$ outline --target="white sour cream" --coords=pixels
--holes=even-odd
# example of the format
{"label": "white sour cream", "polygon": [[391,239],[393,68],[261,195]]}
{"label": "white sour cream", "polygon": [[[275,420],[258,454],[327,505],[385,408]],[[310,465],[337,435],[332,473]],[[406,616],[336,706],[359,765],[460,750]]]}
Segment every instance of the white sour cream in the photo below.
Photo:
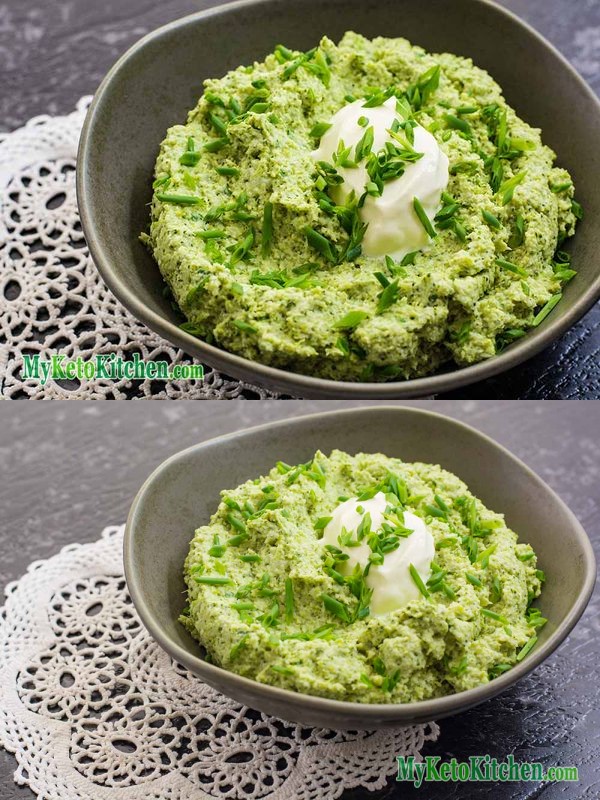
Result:
{"label": "white sour cream", "polygon": [[[360,212],[361,219],[368,224],[362,245],[362,252],[368,256],[390,255],[394,258],[401,258],[409,252],[424,249],[429,243],[430,239],[414,210],[413,201],[417,196],[431,222],[441,205],[441,194],[447,186],[449,178],[448,159],[432,134],[418,124],[414,130],[414,149],[423,154],[422,158],[406,166],[404,174],[384,184],[383,194],[379,197],[367,196]],[[363,108],[364,100],[359,100],[342,107],[330,120],[331,126],[321,139],[319,148],[311,153],[314,160],[331,162],[341,140],[346,147],[352,147],[351,157],[354,158],[354,148],[364,134],[367,126],[361,127],[357,121],[365,116],[373,127],[374,139],[372,152],[376,153],[383,148],[386,142],[395,142],[388,132],[396,119],[401,119],[396,111],[396,99],[391,97],[381,105],[373,108]],[[337,167],[345,182],[329,192],[336,203],[343,204],[353,190],[358,198],[363,195],[368,178],[365,158],[355,167]]]}
{"label": "white sour cream", "polygon": [[[399,547],[386,555],[382,565],[371,565],[365,582],[373,591],[370,607],[372,615],[381,615],[397,609],[422,596],[409,571],[410,563],[414,566],[425,584],[431,575],[430,566],[435,554],[434,540],[429,530],[421,518],[405,510],[404,515],[404,526],[414,531],[408,536],[401,539]],[[348,575],[358,563],[364,568],[372,551],[366,541],[355,547],[340,545],[339,538],[344,529],[352,534],[352,538],[356,540],[356,532],[364,516],[356,508],[361,508],[371,516],[371,531],[378,531],[385,520],[384,515],[388,503],[384,494],[380,491],[371,499],[363,501],[352,498],[338,505],[332,513],[332,518],[325,528],[322,542],[337,547],[349,556],[341,572]]]}

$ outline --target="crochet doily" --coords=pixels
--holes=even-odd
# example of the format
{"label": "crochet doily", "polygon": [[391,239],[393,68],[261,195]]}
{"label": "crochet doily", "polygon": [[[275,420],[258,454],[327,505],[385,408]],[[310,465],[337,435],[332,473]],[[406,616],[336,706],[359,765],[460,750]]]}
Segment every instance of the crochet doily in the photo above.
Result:
{"label": "crochet doily", "polygon": [[101,378],[91,381],[50,381],[44,386],[33,379],[21,379],[22,353],[39,354],[43,360],[60,351],[69,358],[112,354],[126,358],[137,352],[141,358],[186,364],[193,363],[191,358],[153,333],[124,309],[104,284],[90,258],[82,232],[76,203],[75,172],[76,154],[81,129],[91,98],[87,97],[78,102],[76,111],[67,116],[33,118],[22,128],[7,134],[0,134],[0,395],[9,398],[70,398],[85,399],[154,397],[218,399],[240,397],[266,398],[276,396],[262,388],[228,378],[205,366],[205,381],[109,381]]}
{"label": "crochet doily", "polygon": [[435,723],[378,732],[337,732],[285,723],[235,703],[195,678],[157,646],[141,625],[129,597],[122,573],[122,527],[108,527],[96,543],[69,546],[47,561],[34,562],[24,577],[6,587],[7,602],[0,616],[0,744],[17,756],[16,783],[28,785],[43,800],[195,800],[221,798],[318,800],[338,797],[345,789],[360,786],[373,790],[384,787],[387,777],[396,773],[396,755],[419,757],[425,742],[437,739],[440,730]]}

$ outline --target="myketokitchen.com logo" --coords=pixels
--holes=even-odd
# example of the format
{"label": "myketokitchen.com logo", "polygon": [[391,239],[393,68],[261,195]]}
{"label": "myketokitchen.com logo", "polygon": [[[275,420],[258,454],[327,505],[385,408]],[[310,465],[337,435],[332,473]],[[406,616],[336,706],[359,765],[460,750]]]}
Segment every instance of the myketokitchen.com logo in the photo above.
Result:
{"label": "myketokitchen.com logo", "polygon": [[500,761],[488,755],[471,756],[468,761],[459,761],[455,758],[444,761],[438,756],[427,756],[420,762],[413,756],[407,757],[397,756],[398,769],[396,781],[412,783],[417,789],[425,783],[450,782],[488,782],[492,783],[515,782],[560,782],[564,781],[575,782],[579,781],[578,768],[574,766],[552,766],[545,768],[540,762],[517,762],[512,755],[508,755],[506,761]]}
{"label": "myketokitchen.com logo", "polygon": [[44,359],[38,354],[30,355],[24,354],[21,375],[21,380],[34,379],[44,385],[50,380],[70,380],[89,381],[101,379],[114,381],[147,380],[167,381],[182,380],[204,380],[204,366],[199,364],[174,364],[161,360],[143,360],[138,353],[133,353],[131,359],[126,359],[113,353],[111,354],[97,354],[88,360],[80,356],[69,360],[65,354],[54,354],[48,359]]}

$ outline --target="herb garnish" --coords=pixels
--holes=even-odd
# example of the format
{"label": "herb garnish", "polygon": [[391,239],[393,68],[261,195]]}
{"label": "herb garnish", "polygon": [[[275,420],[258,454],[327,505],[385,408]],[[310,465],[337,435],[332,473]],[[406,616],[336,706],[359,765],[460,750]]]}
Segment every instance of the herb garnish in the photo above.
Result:
{"label": "herb garnish", "polygon": [[231,648],[229,656],[231,660],[235,659],[241,650],[246,646],[248,637],[249,637],[249,633],[244,633],[237,643]]}
{"label": "herb garnish", "polygon": [[305,229],[305,235],[308,242],[312,247],[323,255],[329,263],[337,264],[339,256],[336,247],[331,241],[314,229],[308,226]]}
{"label": "herb garnish", "polygon": [[215,575],[198,575],[194,577],[194,581],[199,584],[212,585],[216,586],[219,585],[230,585],[234,582],[231,579],[225,576]]}
{"label": "herb garnish", "polygon": [[309,136],[313,138],[320,139],[324,134],[328,130],[332,127],[330,123],[320,122],[316,122],[309,132]]}
{"label": "herb garnish", "polygon": [[234,167],[220,166],[216,166],[215,169],[217,173],[223,176],[237,176],[240,174],[240,170]]}
{"label": "herb garnish", "polygon": [[484,221],[491,227],[497,229],[501,229],[501,224],[500,220],[488,211],[483,208],[482,214]]}
{"label": "herb garnish", "polygon": [[429,237],[432,238],[438,236],[422,205],[416,195],[413,199],[413,207],[418,218]]}
{"label": "herb garnish", "polygon": [[417,570],[412,563],[409,566],[409,571],[412,578],[417,587],[421,593],[425,598],[429,598],[430,594],[422,579]]}
{"label": "herb garnish", "polygon": [[548,301],[536,315],[532,321],[531,326],[536,327],[541,324],[560,301],[562,297],[562,293],[557,293],[551,297]]}
{"label": "herb garnish", "polygon": [[155,195],[159,201],[170,204],[181,205],[198,205],[203,201],[197,196],[178,194],[162,194],[160,193]]}
{"label": "herb garnish", "polygon": [[264,207],[263,214],[262,232],[261,241],[261,253],[264,258],[270,252],[273,233],[273,205],[271,202],[267,202]]}
{"label": "herb garnish", "polygon": [[502,623],[503,624],[508,624],[509,620],[504,616],[500,614],[489,609],[483,608],[480,612],[485,616],[489,618]]}
{"label": "herb garnish", "polygon": [[526,175],[526,171],[521,171],[500,185],[497,193],[501,195],[501,201],[502,205],[508,204],[513,198],[514,192],[517,186],[522,183]]}
{"label": "herb garnish", "polygon": [[352,620],[347,606],[343,603],[327,594],[322,594],[322,601],[327,611],[335,616],[344,622],[348,623]]}
{"label": "herb garnish", "polygon": [[194,137],[189,137],[187,141],[187,146],[186,150],[179,159],[179,163],[184,166],[193,167],[197,165],[201,157],[200,153],[196,151]]}
{"label": "herb garnish", "polygon": [[294,595],[292,579],[288,577],[285,582],[285,620],[288,625],[292,621],[294,613]]}
{"label": "herb garnish", "polygon": [[522,661],[531,651],[534,647],[537,642],[537,636],[532,636],[528,641],[518,653],[516,657],[517,662]]}
{"label": "herb garnish", "polygon": [[218,239],[226,237],[226,232],[221,229],[206,229],[208,230],[197,231],[194,235],[198,238],[206,240],[211,239]]}
{"label": "herb garnish", "polygon": [[527,277],[527,273],[525,269],[502,258],[496,258],[494,263],[508,271],[523,277]]}
{"label": "herb garnish", "polygon": [[368,317],[368,313],[364,311],[357,310],[349,312],[343,317],[333,324],[334,329],[343,330],[350,330],[356,328],[362,321]]}
{"label": "herb garnish", "polygon": [[[397,279],[390,283],[386,278],[387,284],[384,287],[382,292],[378,296],[378,300],[376,308],[376,314],[380,315],[390,307],[398,300],[399,294],[399,288]],[[385,278],[381,273],[377,273],[377,275]]]}

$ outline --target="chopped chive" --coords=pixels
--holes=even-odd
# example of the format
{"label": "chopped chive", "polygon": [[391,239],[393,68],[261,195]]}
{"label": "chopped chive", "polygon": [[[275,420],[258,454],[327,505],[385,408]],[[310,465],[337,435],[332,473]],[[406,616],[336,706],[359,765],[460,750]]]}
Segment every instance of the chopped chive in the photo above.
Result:
{"label": "chopped chive", "polygon": [[214,139],[213,140],[203,145],[203,149],[211,153],[217,152],[224,148],[229,143],[229,139],[225,137]]}
{"label": "chopped chive", "polygon": [[448,513],[450,512],[450,509],[443,499],[438,495],[436,494],[434,497],[435,502],[438,507],[445,512]]}
{"label": "chopped chive", "polygon": [[325,132],[331,128],[331,124],[323,122],[317,122],[312,128],[309,133],[309,136],[313,138],[319,139],[323,136]]}
{"label": "chopped chive", "polygon": [[492,667],[489,671],[489,675],[490,679],[495,678],[512,668],[512,665],[507,663],[501,663]]}
{"label": "chopped chive", "polygon": [[534,318],[532,322],[532,327],[536,327],[543,322],[546,318],[559,302],[562,297],[562,293],[559,293],[552,296],[548,302],[544,305]]}
{"label": "chopped chive", "polygon": [[239,557],[241,562],[248,563],[257,563],[261,561],[261,557],[256,554],[244,554]]}
{"label": "chopped chive", "polygon": [[523,277],[527,277],[527,273],[525,269],[506,260],[502,258],[496,258],[495,261],[496,264],[506,270],[519,275]]}
{"label": "chopped chive", "polygon": [[230,537],[227,541],[227,545],[235,547],[238,546],[248,539],[249,535],[248,533],[241,533]]}
{"label": "chopped chive", "polygon": [[291,578],[287,578],[285,582],[285,620],[288,624],[292,621],[294,613],[294,599],[293,584]]}
{"label": "chopped chive", "polygon": [[225,576],[211,576],[201,575],[194,577],[194,581],[199,584],[214,585],[230,585],[233,583],[231,579]]}
{"label": "chopped chive", "polygon": [[368,313],[360,310],[355,310],[348,313],[343,317],[333,324],[334,329],[341,330],[350,330],[356,328],[364,319],[368,317]]}
{"label": "chopped chive", "polygon": [[485,616],[490,618],[503,624],[508,624],[508,619],[494,611],[487,609],[481,609],[481,613]]}
{"label": "chopped chive", "polygon": [[445,114],[444,118],[448,126],[451,128],[459,130],[467,135],[471,135],[471,127],[469,123],[465,120],[452,114]]}
{"label": "chopped chive", "polygon": [[195,196],[178,194],[157,194],[156,197],[159,201],[166,203],[180,205],[197,205],[201,202],[201,198]]}
{"label": "chopped chive", "polygon": [[230,525],[241,533],[247,533],[246,527],[243,521],[230,512],[226,516],[226,520]]}
{"label": "chopped chive", "polygon": [[522,171],[500,185],[498,190],[498,194],[502,195],[502,205],[505,205],[512,200],[516,187],[523,181],[526,175],[525,171]]}
{"label": "chopped chive", "polygon": [[531,651],[537,642],[538,639],[537,636],[532,636],[528,641],[518,653],[516,658],[517,662],[522,661]]}
{"label": "chopped chive", "polygon": [[290,675],[294,674],[293,669],[280,665],[270,665],[270,669],[275,672],[284,675]]}
{"label": "chopped chive", "polygon": [[446,537],[436,543],[436,550],[443,549],[451,546],[457,543],[458,539],[454,537]]}
{"label": "chopped chive", "polygon": [[475,586],[480,587],[482,586],[482,583],[480,579],[476,576],[472,574],[468,573],[466,573],[466,577],[468,582]]}
{"label": "chopped chive", "polygon": [[289,49],[283,45],[279,44],[275,48],[274,53],[277,59],[281,63],[294,59],[294,52]]}
{"label": "chopped chive", "polygon": [[422,205],[416,195],[413,200],[413,207],[418,218],[430,238],[435,238],[437,234]]}
{"label": "chopped chive", "polygon": [[488,225],[496,229],[501,229],[501,223],[499,219],[495,216],[483,208],[482,213],[483,218]]}
{"label": "chopped chive", "polygon": [[412,251],[403,257],[400,263],[400,266],[405,266],[414,265],[416,258],[420,251]]}
{"label": "chopped chive", "polygon": [[249,333],[256,333],[257,329],[253,326],[243,320],[235,319],[237,320],[233,320],[233,325],[241,331]]}
{"label": "chopped chive", "polygon": [[571,207],[572,211],[575,216],[577,220],[582,220],[584,215],[584,211],[582,205],[578,202],[572,199]]}
{"label": "chopped chive", "polygon": [[494,553],[496,549],[495,543],[477,555],[476,561],[481,564],[482,568],[486,569],[489,563],[490,556]]}
{"label": "chopped chive", "polygon": [[254,244],[254,231],[250,230],[246,237],[238,244],[231,254],[230,265],[235,266],[238,262],[243,260],[248,256],[249,252]]}
{"label": "chopped chive", "polygon": [[204,240],[211,239],[218,239],[223,238],[227,235],[224,230],[210,229],[212,230],[197,231],[195,234],[196,237]]}
{"label": "chopped chive", "polygon": [[374,143],[374,130],[373,126],[369,126],[355,147],[355,162],[358,163],[369,155]]}
{"label": "chopped chive", "polygon": [[323,530],[329,523],[333,518],[332,516],[324,516],[326,517],[321,517],[317,519],[314,526],[316,530]]}
{"label": "chopped chive", "polygon": [[231,648],[229,656],[232,661],[245,646],[247,642],[247,639],[249,635],[248,633],[244,633],[238,642]]}
{"label": "chopped chive", "polygon": [[398,300],[399,294],[398,280],[395,280],[387,285],[379,295],[376,310],[377,315],[381,314],[394,304]]}
{"label": "chopped chive", "polygon": [[180,158],[179,162],[182,166],[193,167],[197,165],[200,160],[201,156],[200,152],[193,151],[189,151],[184,152]]}
{"label": "chopped chive", "polygon": [[338,260],[338,254],[335,247],[331,241],[317,231],[310,227],[305,227],[305,235],[308,242],[313,248],[319,252],[331,263],[336,264]]}
{"label": "chopped chive", "polygon": [[261,241],[261,253],[264,258],[270,252],[273,232],[273,205],[271,202],[267,202],[264,207],[263,214],[262,232]]}
{"label": "chopped chive", "polygon": [[360,116],[357,122],[358,122],[359,127],[366,128],[369,124],[369,119],[365,116]]}
{"label": "chopped chive", "polygon": [[534,558],[535,554],[535,553],[531,551],[532,552],[527,552],[519,554],[517,554],[517,557],[520,561],[525,562],[530,560]]}
{"label": "chopped chive", "polygon": [[240,170],[234,167],[221,166],[217,166],[215,169],[218,174],[225,176],[237,176],[240,174]]}
{"label": "chopped chive", "polygon": [[429,598],[430,594],[417,570],[412,563],[409,566],[409,571],[412,578],[417,587],[421,593],[425,598]]}
{"label": "chopped chive", "polygon": [[350,622],[350,615],[346,605],[327,594],[323,594],[322,597],[323,603],[327,611],[345,622]]}
{"label": "chopped chive", "polygon": [[560,184],[550,186],[551,191],[558,194],[571,188],[573,185],[571,181],[567,181],[569,182],[564,182]]}
{"label": "chopped chive", "polygon": [[436,506],[431,505],[426,503],[425,508],[426,512],[431,516],[439,518],[446,519],[447,515],[444,511]]}
{"label": "chopped chive", "polygon": [[254,604],[251,602],[236,602],[232,604],[232,608],[238,611],[251,610],[255,608]]}
{"label": "chopped chive", "polygon": [[499,602],[502,598],[503,588],[501,580],[496,576],[492,580],[492,586],[490,596],[492,603]]}

